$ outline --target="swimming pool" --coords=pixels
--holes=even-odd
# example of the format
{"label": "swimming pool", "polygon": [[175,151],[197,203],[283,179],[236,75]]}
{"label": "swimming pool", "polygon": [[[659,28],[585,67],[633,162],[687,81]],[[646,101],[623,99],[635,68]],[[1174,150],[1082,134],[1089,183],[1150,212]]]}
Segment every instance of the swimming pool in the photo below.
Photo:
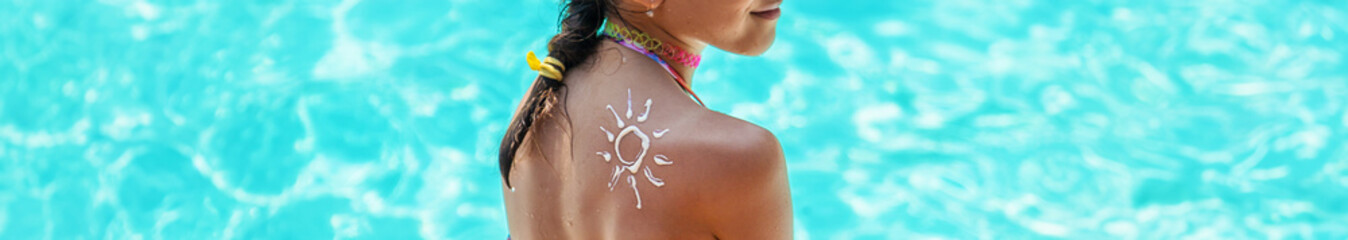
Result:
{"label": "swimming pool", "polygon": [[[797,239],[1028,238],[1221,239],[1244,238],[1344,239],[1348,231],[1348,58],[1348,3],[1341,1],[1036,1],[1014,0],[855,1],[787,0],[776,46],[758,59],[711,50],[693,86],[711,108],[760,124],[776,133],[785,148],[792,185]],[[522,60],[525,50],[542,51],[555,26],[555,1],[372,1],[224,1],[102,0],[89,2],[2,0],[0,16],[0,239],[503,239],[506,231],[494,151],[514,106],[533,75]]]}

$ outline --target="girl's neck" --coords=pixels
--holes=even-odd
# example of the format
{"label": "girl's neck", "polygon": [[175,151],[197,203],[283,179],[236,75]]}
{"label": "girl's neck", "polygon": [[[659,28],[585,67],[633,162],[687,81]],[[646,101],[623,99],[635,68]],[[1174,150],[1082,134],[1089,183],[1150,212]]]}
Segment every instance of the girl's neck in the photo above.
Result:
{"label": "girl's neck", "polygon": [[[689,54],[700,55],[706,44],[694,43],[696,44],[688,44],[663,31],[655,25],[645,21],[635,21],[629,22],[615,21],[610,23],[620,27],[640,31],[650,37],[658,40],[664,45],[668,45],[680,48]],[[666,62],[687,84],[691,84],[695,70],[695,68],[673,61],[674,57],[670,56],[660,55],[660,58]],[[659,52],[657,49],[647,49],[648,51]]]}

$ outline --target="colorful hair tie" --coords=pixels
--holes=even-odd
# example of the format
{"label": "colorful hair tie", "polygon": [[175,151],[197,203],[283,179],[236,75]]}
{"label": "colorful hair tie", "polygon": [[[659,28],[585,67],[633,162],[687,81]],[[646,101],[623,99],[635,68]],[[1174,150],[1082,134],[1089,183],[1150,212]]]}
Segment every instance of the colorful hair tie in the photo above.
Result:
{"label": "colorful hair tie", "polygon": [[541,76],[557,80],[558,82],[562,81],[563,72],[565,71],[565,67],[560,60],[553,57],[548,57],[540,62],[532,50],[527,53],[526,59],[531,69],[539,72]]}

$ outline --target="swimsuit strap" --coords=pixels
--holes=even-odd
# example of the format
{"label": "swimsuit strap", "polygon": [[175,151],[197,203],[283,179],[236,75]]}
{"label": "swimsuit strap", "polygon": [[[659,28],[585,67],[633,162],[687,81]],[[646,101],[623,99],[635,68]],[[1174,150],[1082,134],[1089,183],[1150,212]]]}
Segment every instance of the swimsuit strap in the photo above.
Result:
{"label": "swimsuit strap", "polygon": [[705,107],[705,105],[695,93],[691,90],[686,81],[674,70],[675,69],[663,60],[659,58],[658,54],[648,50],[626,39],[614,37],[615,36],[607,36],[620,45],[643,54],[655,61],[663,67],[674,79],[678,83],[682,89],[701,105]]}

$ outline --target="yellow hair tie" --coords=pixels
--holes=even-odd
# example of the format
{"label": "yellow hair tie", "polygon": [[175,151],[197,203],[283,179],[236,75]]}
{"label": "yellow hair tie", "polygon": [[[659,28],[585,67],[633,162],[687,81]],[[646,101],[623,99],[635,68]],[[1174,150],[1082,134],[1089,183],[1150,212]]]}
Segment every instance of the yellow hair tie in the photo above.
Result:
{"label": "yellow hair tie", "polygon": [[527,62],[532,70],[540,72],[540,75],[549,78],[561,81],[563,76],[562,72],[566,70],[561,61],[552,57],[548,57],[540,62],[532,51],[527,53]]}

